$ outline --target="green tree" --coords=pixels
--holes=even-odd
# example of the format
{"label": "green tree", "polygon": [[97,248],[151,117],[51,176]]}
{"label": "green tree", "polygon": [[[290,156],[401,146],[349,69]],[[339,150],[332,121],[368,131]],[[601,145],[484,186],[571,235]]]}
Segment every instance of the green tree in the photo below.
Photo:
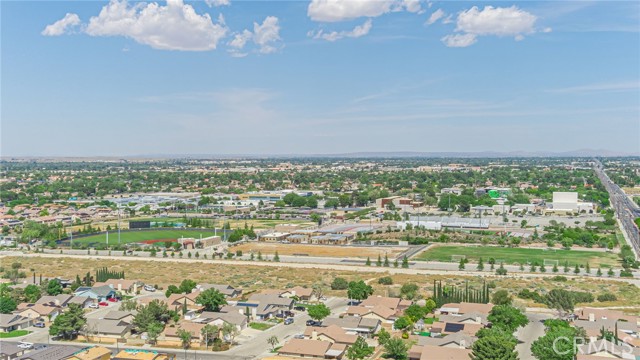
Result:
{"label": "green tree", "polygon": [[497,291],[493,293],[492,298],[492,303],[495,305],[511,305],[512,301],[512,297],[511,296],[507,290],[502,289]]}
{"label": "green tree", "polygon": [[479,271],[483,271],[484,269],[484,263],[482,257],[480,257],[478,262],[477,269]]}
{"label": "green tree", "polygon": [[230,323],[224,322],[220,330],[223,336],[228,342],[233,343],[235,338],[239,333],[239,331],[236,325]]}
{"label": "green tree", "polygon": [[499,331],[490,331],[487,335],[483,336],[473,343],[471,356],[469,357],[473,360],[494,360],[498,359],[503,360],[518,360],[518,356],[515,347],[516,343],[507,335]]}
{"label": "green tree", "polygon": [[213,344],[214,340],[219,336],[220,332],[220,328],[217,326],[209,324],[206,324],[201,330],[202,339],[203,337],[205,340],[205,346],[207,347],[212,344]]}
{"label": "green tree", "polygon": [[164,324],[161,323],[157,321],[152,321],[147,327],[147,336],[148,342],[152,345],[156,343],[159,336],[162,332],[164,329]]}
{"label": "green tree", "polygon": [[17,306],[15,300],[8,296],[1,296],[0,299],[0,314],[9,314],[16,310]]}
{"label": "green tree", "polygon": [[179,287],[180,293],[185,294],[191,293],[192,291],[197,285],[195,281],[188,279],[184,279],[181,283]]}
{"label": "green tree", "polygon": [[461,258],[459,263],[459,267],[458,265],[459,270],[464,270],[465,268],[465,259],[463,258]]}
{"label": "green tree", "polygon": [[47,294],[51,296],[56,296],[62,293],[63,292],[63,288],[59,281],[57,279],[53,279],[48,282],[46,290]]}
{"label": "green tree", "polygon": [[60,336],[67,340],[75,337],[79,331],[83,328],[86,323],[84,312],[81,306],[77,304],[69,304],[66,311],[55,318],[49,330],[49,334],[53,336]]}
{"label": "green tree", "polygon": [[400,295],[405,298],[411,300],[416,299],[418,294],[419,288],[416,284],[412,283],[406,283],[404,284],[403,284],[400,290]]}
{"label": "green tree", "polygon": [[346,354],[347,359],[352,360],[361,360],[366,358],[370,356],[374,353],[375,348],[369,346],[366,342],[364,338],[358,336],[356,342],[349,347]]}
{"label": "green tree", "polygon": [[351,281],[348,285],[347,296],[351,299],[359,301],[363,300],[369,297],[373,292],[373,288],[369,285],[368,285],[362,280],[357,281]]}
{"label": "green tree", "polygon": [[206,311],[218,312],[223,305],[227,304],[224,294],[223,294],[216,289],[211,288],[201,292],[196,298],[196,302],[204,307]]}
{"label": "green tree", "polygon": [[139,306],[138,311],[133,320],[133,324],[136,329],[140,332],[145,332],[148,330],[148,326],[153,323],[156,322],[166,323],[171,317],[166,303],[158,300],[153,300],[146,306]]}
{"label": "green tree", "polygon": [[525,314],[524,314],[518,309],[510,305],[495,305],[493,308],[487,318],[491,322],[494,327],[502,328],[508,333],[513,333],[517,328],[526,326],[529,321]]}
{"label": "green tree", "polygon": [[35,303],[41,296],[41,292],[40,287],[39,287],[35,285],[31,284],[26,286],[24,290],[24,294],[28,302],[33,303]]}
{"label": "green tree", "polygon": [[272,351],[275,351],[275,349],[279,342],[279,339],[274,335],[273,335],[267,339],[267,343],[272,347]]}
{"label": "green tree", "polygon": [[569,291],[562,289],[553,289],[548,292],[544,299],[545,303],[549,308],[556,309],[559,313],[561,317],[567,312],[572,312],[574,309],[574,299],[572,295]]}
{"label": "green tree", "polygon": [[568,323],[564,323],[568,325],[563,326],[548,327],[545,335],[534,341],[531,346],[531,352],[538,360],[573,360],[577,352],[577,348],[574,345],[574,338],[577,344],[584,342],[584,334],[579,330],[569,326]]}
{"label": "green tree", "polygon": [[391,337],[390,333],[385,329],[383,328],[381,328],[377,335],[378,335],[378,344],[380,345],[384,345]]}
{"label": "green tree", "polygon": [[365,264],[367,266],[371,266],[371,261],[369,257],[367,257]]}
{"label": "green tree", "polygon": [[312,319],[320,321],[330,315],[331,311],[325,304],[321,303],[316,305],[311,305],[307,307],[307,312],[308,314]]}
{"label": "green tree", "polygon": [[186,354],[186,349],[188,349],[191,345],[192,336],[191,332],[183,329],[178,329],[177,334],[177,335],[181,342],[181,346],[185,349],[185,356]]}
{"label": "green tree", "polygon": [[397,318],[394,322],[394,328],[401,331],[405,332],[411,328],[413,324],[412,320],[407,316],[402,316]]}
{"label": "green tree", "polygon": [[404,256],[402,262],[402,268],[409,268],[409,264],[408,259],[406,256]]}
{"label": "green tree", "polygon": [[401,339],[395,337],[388,339],[384,345],[384,355],[387,359],[402,360],[408,360],[408,347],[406,343]]}
{"label": "green tree", "polygon": [[278,252],[276,250],[273,260],[275,262],[280,262],[280,260]]}
{"label": "green tree", "polygon": [[378,254],[378,257],[376,262],[376,266],[381,267],[382,265],[382,260],[380,254]]}
{"label": "green tree", "polygon": [[421,319],[426,315],[427,311],[426,307],[423,307],[416,304],[412,304],[404,310],[404,315],[410,319],[414,323]]}
{"label": "green tree", "polygon": [[344,290],[348,289],[349,285],[349,284],[346,279],[339,277],[335,277],[331,284],[331,289],[334,290]]}

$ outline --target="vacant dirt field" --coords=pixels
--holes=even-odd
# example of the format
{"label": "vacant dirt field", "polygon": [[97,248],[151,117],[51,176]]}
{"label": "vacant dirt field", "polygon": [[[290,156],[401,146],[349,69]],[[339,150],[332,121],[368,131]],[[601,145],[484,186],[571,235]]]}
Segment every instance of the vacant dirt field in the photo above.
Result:
{"label": "vacant dirt field", "polygon": [[[88,271],[93,274],[97,268],[106,267],[112,270],[124,271],[127,279],[136,279],[165,288],[171,284],[178,284],[184,279],[191,279],[197,282],[221,283],[243,288],[246,294],[252,291],[264,289],[280,289],[298,285],[308,287],[318,283],[323,284],[328,295],[347,297],[345,290],[330,291],[330,285],[335,277],[342,277],[349,281],[361,279],[373,286],[376,295],[391,296],[399,296],[401,284],[412,283],[419,285],[421,297],[430,297],[434,280],[441,280],[443,284],[463,286],[468,282],[469,286],[479,288],[485,280],[497,289],[507,289],[514,295],[523,289],[535,290],[542,294],[554,288],[563,288],[568,290],[587,291],[597,295],[607,292],[616,294],[618,300],[614,302],[594,302],[591,306],[623,306],[627,312],[637,313],[640,306],[640,288],[634,285],[612,280],[575,277],[568,277],[567,281],[555,281],[550,278],[524,278],[520,277],[488,278],[472,276],[406,274],[396,274],[359,271],[330,270],[315,268],[304,269],[299,268],[246,265],[232,265],[202,261],[175,261],[169,260],[159,261],[136,259],[136,261],[112,259],[56,258],[35,257],[5,257],[0,259],[3,264],[21,263],[25,272],[40,274],[49,277],[61,276],[65,278],[74,279],[76,275],[84,276]],[[378,284],[378,279],[389,275],[393,281],[393,285],[387,286]],[[517,303],[529,306],[543,306],[517,299]]]}
{"label": "vacant dirt field", "polygon": [[232,247],[232,250],[240,250],[247,254],[252,250],[255,254],[259,251],[263,254],[273,255],[277,250],[279,255],[285,255],[304,254],[308,256],[327,257],[341,257],[364,258],[369,257],[373,263],[376,261],[379,254],[383,259],[386,252],[390,260],[394,259],[396,255],[402,252],[405,248],[395,247],[355,247],[341,246],[319,245],[293,244],[267,243],[248,243]]}

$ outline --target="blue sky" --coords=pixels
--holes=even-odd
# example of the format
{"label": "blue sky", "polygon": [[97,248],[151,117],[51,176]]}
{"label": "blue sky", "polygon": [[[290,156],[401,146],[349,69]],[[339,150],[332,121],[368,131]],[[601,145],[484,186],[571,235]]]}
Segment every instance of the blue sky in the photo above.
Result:
{"label": "blue sky", "polygon": [[564,151],[587,148],[640,153],[640,4],[632,1],[616,2],[431,2],[412,0],[351,1],[329,0],[267,2],[218,0],[183,3],[176,0],[156,3],[75,1],[2,1],[1,135],[3,156],[46,155],[71,156],[166,154],[303,154],[366,151]]}

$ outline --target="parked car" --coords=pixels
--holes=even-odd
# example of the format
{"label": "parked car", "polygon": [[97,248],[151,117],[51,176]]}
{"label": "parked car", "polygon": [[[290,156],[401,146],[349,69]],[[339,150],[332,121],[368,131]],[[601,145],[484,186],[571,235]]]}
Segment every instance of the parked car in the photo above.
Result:
{"label": "parked car", "polygon": [[108,298],[107,301],[112,302],[118,302],[118,299],[113,297],[112,298]]}
{"label": "parked car", "polygon": [[285,316],[288,317],[294,317],[295,315],[295,313],[291,311],[284,311]]}
{"label": "parked car", "polygon": [[100,306],[109,306],[109,303],[104,301],[100,302],[97,304]]}
{"label": "parked car", "polygon": [[277,318],[285,318],[285,314],[283,313],[279,313],[274,316]]}
{"label": "parked car", "polygon": [[322,322],[320,321],[311,320],[307,320],[306,323],[307,326],[321,326],[322,324]]}
{"label": "parked car", "polygon": [[145,285],[144,288],[145,291],[154,292],[157,290],[152,286],[148,285]]}
{"label": "parked car", "polygon": [[294,310],[299,311],[306,311],[306,307],[302,306],[296,306],[295,305]]}
{"label": "parked car", "polygon": [[40,328],[44,328],[45,327],[45,323],[43,322],[38,322],[34,324],[34,327]]}
{"label": "parked car", "polygon": [[21,341],[17,346],[18,348],[23,349],[30,349],[32,348],[34,344],[29,342],[27,342]]}
{"label": "parked car", "polygon": [[87,307],[94,309],[98,309],[99,307],[100,306],[96,303],[92,303]]}
{"label": "parked car", "polygon": [[284,325],[288,325],[293,324],[294,320],[293,318],[289,317],[290,318],[286,318],[284,321]]}

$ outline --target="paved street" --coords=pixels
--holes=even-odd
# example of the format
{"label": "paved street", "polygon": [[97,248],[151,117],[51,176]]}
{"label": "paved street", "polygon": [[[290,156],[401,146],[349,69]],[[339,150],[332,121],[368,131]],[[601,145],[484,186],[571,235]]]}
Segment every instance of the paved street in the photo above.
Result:
{"label": "paved street", "polygon": [[530,349],[533,342],[540,337],[544,335],[545,328],[543,322],[544,320],[552,318],[553,316],[549,314],[533,313],[526,313],[529,320],[529,324],[523,328],[518,329],[516,336],[518,340],[518,344],[516,345],[516,349],[518,352],[520,360],[537,360],[531,353]]}

